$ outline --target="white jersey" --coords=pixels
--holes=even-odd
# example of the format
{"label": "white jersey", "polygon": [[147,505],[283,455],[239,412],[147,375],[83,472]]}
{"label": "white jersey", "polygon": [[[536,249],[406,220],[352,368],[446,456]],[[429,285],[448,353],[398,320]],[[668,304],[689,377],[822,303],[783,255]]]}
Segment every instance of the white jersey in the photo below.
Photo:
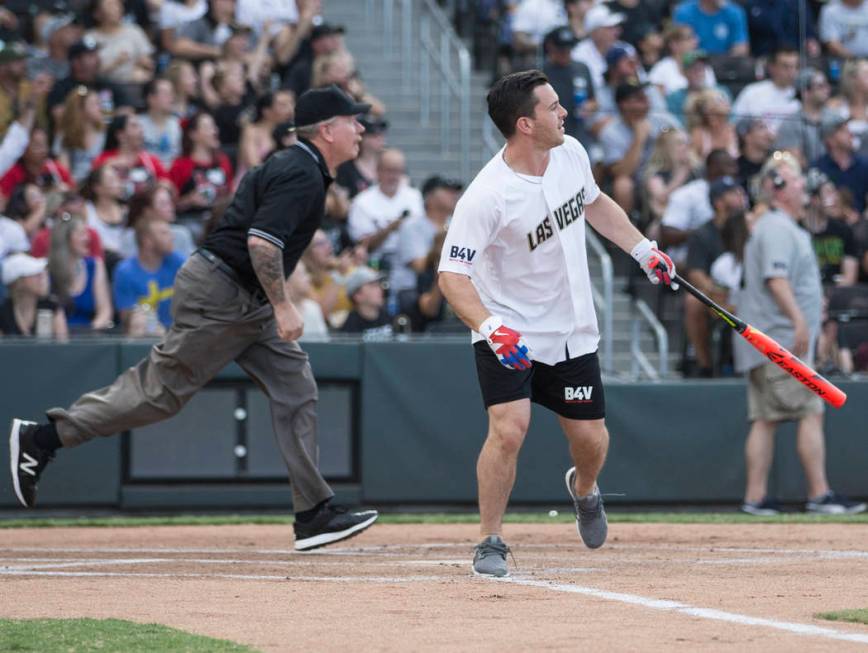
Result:
{"label": "white jersey", "polygon": [[[585,241],[585,206],[594,202],[601,193],[592,174],[587,152],[577,140],[567,135],[564,144],[551,150],[548,166],[542,178],[515,173],[503,160],[503,148],[482,169],[459,200],[448,229],[438,269],[470,276],[485,308],[492,313],[502,317],[505,325],[520,332],[529,344],[535,360],[550,365],[596,351],[599,340],[599,332],[593,304]],[[482,336],[474,331],[473,341],[483,340]]]}

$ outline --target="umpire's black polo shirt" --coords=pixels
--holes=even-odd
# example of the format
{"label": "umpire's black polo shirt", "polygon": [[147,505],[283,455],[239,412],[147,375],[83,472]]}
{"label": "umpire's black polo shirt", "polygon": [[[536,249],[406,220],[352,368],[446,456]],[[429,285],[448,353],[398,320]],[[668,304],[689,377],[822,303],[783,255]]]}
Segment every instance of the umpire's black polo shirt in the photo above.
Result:
{"label": "umpire's black polo shirt", "polygon": [[326,191],[332,180],[321,154],[313,144],[301,139],[296,145],[275,154],[261,165],[254,168],[244,176],[230,205],[212,233],[204,240],[203,247],[219,257],[235,271],[243,285],[250,290],[262,289],[252,266],[247,243],[248,236],[257,236],[282,249],[285,276],[289,276],[323,220]]}

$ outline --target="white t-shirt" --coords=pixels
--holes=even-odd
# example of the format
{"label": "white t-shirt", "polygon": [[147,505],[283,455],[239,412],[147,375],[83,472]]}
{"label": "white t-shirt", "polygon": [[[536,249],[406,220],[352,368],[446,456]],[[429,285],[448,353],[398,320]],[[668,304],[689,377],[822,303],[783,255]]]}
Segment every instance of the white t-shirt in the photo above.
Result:
{"label": "white t-shirt", "polygon": [[261,34],[265,22],[269,20],[272,24],[272,37],[285,24],[295,24],[300,20],[296,0],[238,0],[236,6],[236,19],[239,24],[252,27],[258,38]]}
{"label": "white t-shirt", "polygon": [[543,37],[554,28],[568,24],[568,19],[563,4],[560,0],[523,0],[514,13],[511,26],[513,32],[521,32],[529,35],[536,45],[542,43]]}
{"label": "white t-shirt", "polygon": [[166,0],[161,4],[159,12],[159,25],[160,29],[174,29],[185,23],[196,20],[204,16],[207,11],[208,6],[206,0],[198,0],[190,7],[184,2],[172,0]]}
{"label": "white t-shirt", "polygon": [[585,64],[588,68],[596,91],[603,88],[605,84],[604,74],[607,68],[607,64],[604,55],[600,53],[591,39],[588,37],[578,43],[573,49],[571,53],[571,58],[575,61]]}
{"label": "white t-shirt", "polygon": [[296,306],[302,317],[304,326],[303,333],[300,340],[315,341],[324,341],[329,339],[328,327],[326,323],[323,315],[321,306],[315,300],[308,298],[303,298]]}
{"label": "white t-shirt", "polygon": [[31,245],[26,233],[20,222],[4,216],[0,215],[0,259],[4,258],[5,256],[20,252],[26,253],[30,251]]}
{"label": "white t-shirt", "polygon": [[783,89],[778,88],[771,80],[765,80],[747,85],[739,94],[732,107],[732,113],[736,120],[743,117],[748,116],[763,118],[772,131],[776,133],[782,120],[799,112],[801,108],[801,104],[795,96],[796,91],[794,87]]}
{"label": "white t-shirt", "polygon": [[[402,182],[394,196],[388,197],[380,190],[379,185],[374,185],[358,194],[352,201],[348,218],[348,229],[350,237],[357,242],[383,229],[400,217],[403,211],[409,211],[407,219],[424,214],[423,203],[420,191]],[[396,231],[388,236],[376,253],[387,257],[395,255],[398,244],[398,232]]]}
{"label": "white t-shirt", "polygon": [[122,241],[125,228],[124,222],[117,224],[109,224],[100,219],[93,203],[89,201],[85,203],[85,212],[87,224],[95,230],[99,236],[102,244],[105,249],[119,254],[122,250]]}
{"label": "white t-shirt", "polygon": [[[678,188],[672,192],[662,218],[662,225],[685,231],[691,231],[700,227],[713,217],[713,210],[709,198],[709,185],[707,180],[701,178],[690,182]],[[667,253],[676,263],[682,263],[686,260],[687,248],[686,243],[668,248]]]}
{"label": "white t-shirt", "polygon": [[[681,71],[675,59],[671,56],[667,56],[659,61],[651,68],[648,78],[650,82],[663,87],[663,93],[666,95],[687,87],[688,83],[686,78]],[[706,72],[704,84],[706,88],[714,88],[717,84],[716,77],[711,66],[705,65]]]}
{"label": "white t-shirt", "polygon": [[137,25],[123,24],[116,34],[108,36],[96,30],[91,30],[87,32],[100,46],[99,55],[101,67],[105,68],[111,65],[123,54],[127,56],[126,62],[115,67],[104,76],[110,81],[122,84],[130,83],[133,77],[137,61],[144,56],[150,56],[154,51],[154,47],[142,29]]}
{"label": "white t-shirt", "polygon": [[[599,336],[586,255],[584,211],[601,193],[593,177],[587,152],[577,140],[567,135],[564,144],[551,150],[549,163],[542,178],[515,173],[503,160],[503,148],[482,169],[459,200],[449,226],[438,270],[470,276],[486,310],[503,318],[505,325],[522,333],[531,348],[534,359],[549,365],[597,351]],[[473,332],[473,342],[483,337]]]}
{"label": "white t-shirt", "polygon": [[820,9],[819,22],[819,30],[821,42],[837,41],[851,52],[856,57],[868,57],[868,4],[863,2],[857,7],[852,7],[845,5],[839,0],[832,0]]}
{"label": "white t-shirt", "polygon": [[415,260],[426,256],[430,250],[437,233],[438,228],[432,221],[422,214],[405,220],[399,229],[395,257],[390,275],[390,291],[396,293],[402,290],[417,288],[417,274],[410,264]]}

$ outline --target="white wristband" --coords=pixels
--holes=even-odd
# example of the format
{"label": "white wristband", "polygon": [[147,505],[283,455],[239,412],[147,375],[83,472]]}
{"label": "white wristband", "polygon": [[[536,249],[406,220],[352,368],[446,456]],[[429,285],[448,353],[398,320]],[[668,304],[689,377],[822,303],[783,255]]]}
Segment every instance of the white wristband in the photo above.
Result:
{"label": "white wristband", "polygon": [[489,339],[492,333],[497,329],[503,325],[503,320],[500,316],[490,315],[479,327],[478,332],[487,339]]}
{"label": "white wristband", "polygon": [[646,238],[643,238],[630,252],[632,258],[640,263],[647,257],[652,248],[657,248],[657,243]]}

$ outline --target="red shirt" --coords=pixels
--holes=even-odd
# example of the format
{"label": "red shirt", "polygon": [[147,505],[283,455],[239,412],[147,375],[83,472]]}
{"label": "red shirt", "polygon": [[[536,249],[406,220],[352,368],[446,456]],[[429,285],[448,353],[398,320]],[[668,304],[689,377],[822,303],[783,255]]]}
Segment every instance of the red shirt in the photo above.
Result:
{"label": "red shirt", "polygon": [[173,163],[168,174],[181,196],[203,186],[211,186],[214,190],[215,197],[223,196],[229,192],[233,176],[232,166],[227,156],[222,152],[218,152],[215,158],[208,162],[197,161],[188,156],[178,157]]}
{"label": "red shirt", "polygon": [[42,188],[63,183],[74,189],[75,184],[68,170],[61,164],[51,159],[47,159],[40,172],[35,178],[31,178],[21,162],[17,163],[0,178],[0,191],[6,198],[10,197],[18,185],[25,183],[34,183]]}
{"label": "red shirt", "polygon": [[120,165],[115,160],[118,156],[118,150],[104,151],[92,163],[93,170],[107,163],[113,164],[120,177],[125,189],[125,195],[127,199],[133,195],[145,189],[151,184],[158,180],[168,180],[169,177],[159,159],[145,151],[139,151],[136,163],[131,169]]}
{"label": "red shirt", "polygon": [[[48,227],[44,227],[37,232],[32,241],[30,254],[34,257],[42,258],[47,257],[50,252],[51,235],[51,231]],[[87,227],[89,236],[89,257],[104,259],[104,252],[99,234],[92,227]]]}

